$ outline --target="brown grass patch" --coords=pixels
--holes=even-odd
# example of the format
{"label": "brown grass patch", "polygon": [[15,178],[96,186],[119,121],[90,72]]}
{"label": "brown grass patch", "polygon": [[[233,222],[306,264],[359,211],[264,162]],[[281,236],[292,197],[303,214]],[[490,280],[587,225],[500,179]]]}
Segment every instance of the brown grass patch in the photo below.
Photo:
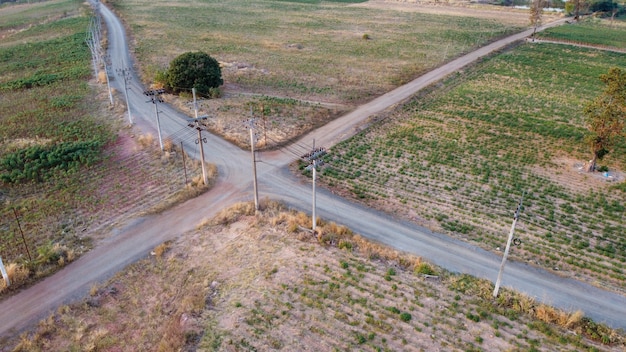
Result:
{"label": "brown grass patch", "polygon": [[[503,317],[515,301],[521,301],[525,298],[504,288],[501,292],[507,304],[492,304],[490,282],[469,277],[445,274],[437,281],[427,280],[413,272],[415,268],[428,263],[404,253],[384,251],[340,225],[319,221],[322,233],[336,236],[336,244],[321,243],[311,235],[299,239],[300,229],[295,235],[287,232],[289,218],[296,224],[311,218],[286,209],[278,203],[263,201],[261,213],[254,214],[252,202],[237,204],[204,226],[179,238],[162,256],[163,260],[145,259],[134,264],[94,291],[87,304],[81,303],[62,307],[33,331],[9,342],[19,350],[117,350],[139,345],[148,350],[162,351],[185,350],[299,350],[303,346],[316,350],[380,348],[390,350],[406,350],[408,345],[417,350],[467,350],[471,346],[485,350],[506,350],[525,349],[531,339],[547,350],[589,349],[588,340],[562,333],[565,343],[553,339],[555,329],[545,333],[532,328],[533,316],[520,313],[514,320]],[[540,311],[552,320],[567,316],[571,323],[585,321],[580,312],[564,315],[546,306],[540,306]],[[600,350],[610,350],[619,345],[620,337],[607,330],[596,330],[615,345],[593,345]],[[376,250],[391,260],[370,260],[359,252],[358,246]]]}
{"label": "brown grass patch", "polygon": [[[31,272],[28,268],[20,264],[14,263],[9,263],[6,267],[7,275],[9,279],[11,286],[19,286],[28,280]],[[6,283],[3,278],[0,282],[0,293],[7,288]]]}

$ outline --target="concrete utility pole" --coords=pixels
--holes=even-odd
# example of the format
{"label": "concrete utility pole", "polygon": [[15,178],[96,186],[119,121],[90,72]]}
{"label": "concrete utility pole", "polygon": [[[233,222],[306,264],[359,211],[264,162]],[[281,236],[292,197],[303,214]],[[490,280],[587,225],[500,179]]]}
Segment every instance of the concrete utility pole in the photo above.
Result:
{"label": "concrete utility pole", "polygon": [[308,170],[312,169],[312,230],[315,231],[316,229],[316,223],[317,219],[316,214],[316,172],[317,166],[323,165],[323,160],[318,160],[323,156],[327,154],[324,147],[315,148],[315,142],[313,142],[313,148],[311,152],[307,154],[302,156],[302,159],[311,163],[305,168]]}
{"label": "concrete utility pole", "polygon": [[[100,21],[100,17],[96,16],[91,18],[89,27],[88,31],[86,35],[85,41],[89,48],[91,52],[92,58],[92,63],[94,71],[94,75],[97,79],[98,74],[98,70],[97,63],[99,59],[100,55]],[[97,10],[95,14],[98,14]]]}
{"label": "concrete utility pole", "polygon": [[196,102],[196,88],[192,88],[191,91],[193,94],[193,107],[196,118],[188,120],[189,122],[188,126],[197,130],[198,130],[198,139],[196,139],[196,144],[200,143],[200,162],[202,165],[202,181],[206,187],[209,183],[206,174],[206,167],[204,164],[204,146],[201,144],[207,142],[206,138],[202,138],[202,131],[206,128],[199,122],[205,120],[210,116],[205,115],[201,116],[198,116],[198,105]]}
{"label": "concrete utility pole", "polygon": [[256,161],[255,152],[254,146],[255,148],[254,128],[255,120],[253,117],[252,109],[251,107],[250,112],[251,118],[247,122],[249,130],[250,137],[251,153],[252,162],[253,176],[253,185],[254,197],[255,211],[259,210],[258,192],[257,183]]}
{"label": "concrete utility pole", "polygon": [[110,55],[104,55],[102,56],[101,57],[102,63],[104,67],[107,86],[110,103],[110,105],[113,105],[114,103],[110,85],[109,74],[108,70],[111,65],[110,59]]}
{"label": "concrete utility pole", "polygon": [[2,261],[2,259],[0,256],[0,270],[3,277],[5,281],[5,286],[8,287],[10,286],[10,279]]}
{"label": "concrete utility pole", "polygon": [[497,279],[493,293],[493,297],[497,298],[500,286],[505,265],[508,255],[512,241],[516,245],[520,245],[522,241],[517,238],[513,239],[514,230],[520,214],[522,208],[522,204],[525,193],[525,191],[514,214],[514,218],[506,245],[505,250],[498,275]]}
{"label": "concrete utility pole", "polygon": [[157,124],[158,135],[161,152],[164,150],[160,125],[159,112],[158,107],[158,103],[162,103],[164,102],[160,95],[166,91],[163,89],[158,89],[156,90],[150,90],[144,91],[144,95],[150,97],[150,101],[147,101],[147,103],[152,102],[155,107],[155,112]]}
{"label": "concrete utility pole", "polygon": [[124,81],[124,90],[127,106],[129,124],[133,124],[131,113],[130,104],[128,95],[128,91],[129,89],[128,84],[132,78],[131,72],[129,68],[126,68],[122,69],[117,69],[118,76],[122,77]]}

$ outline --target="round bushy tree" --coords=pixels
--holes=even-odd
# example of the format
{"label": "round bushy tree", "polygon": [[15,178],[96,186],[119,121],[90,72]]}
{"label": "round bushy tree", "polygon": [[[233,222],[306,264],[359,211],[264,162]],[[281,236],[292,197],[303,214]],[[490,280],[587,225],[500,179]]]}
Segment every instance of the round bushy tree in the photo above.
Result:
{"label": "round bushy tree", "polygon": [[209,95],[211,89],[216,88],[223,84],[220,65],[214,58],[203,52],[188,52],[179,56],[172,61],[166,74],[166,81],[165,88],[172,93],[178,93],[182,91],[187,91],[192,88],[196,88],[197,93],[203,95]]}

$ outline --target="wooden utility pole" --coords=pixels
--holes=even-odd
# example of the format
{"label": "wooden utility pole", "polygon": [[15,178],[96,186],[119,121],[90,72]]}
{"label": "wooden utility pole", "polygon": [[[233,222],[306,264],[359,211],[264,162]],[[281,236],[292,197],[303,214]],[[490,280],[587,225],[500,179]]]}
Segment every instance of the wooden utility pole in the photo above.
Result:
{"label": "wooden utility pole", "polygon": [[186,186],[188,182],[186,168],[185,155],[183,141],[181,141],[181,151],[183,164],[184,172],[185,184]]}
{"label": "wooden utility pole", "polygon": [[[522,196],[522,197],[514,214],[514,218],[506,245],[505,250],[498,275],[497,279],[493,293],[493,297],[497,298],[499,290],[501,283],[503,273],[506,262],[510,248],[511,244],[513,241],[513,236],[516,224],[518,220],[520,212],[521,212],[522,204],[525,193]],[[521,244],[521,240],[520,242],[519,239],[516,239],[515,244]]]}
{"label": "wooden utility pole", "polygon": [[18,214],[14,207],[13,209],[14,214],[23,242],[23,243],[30,261],[32,261],[32,257],[31,257],[25,237],[20,224]]}

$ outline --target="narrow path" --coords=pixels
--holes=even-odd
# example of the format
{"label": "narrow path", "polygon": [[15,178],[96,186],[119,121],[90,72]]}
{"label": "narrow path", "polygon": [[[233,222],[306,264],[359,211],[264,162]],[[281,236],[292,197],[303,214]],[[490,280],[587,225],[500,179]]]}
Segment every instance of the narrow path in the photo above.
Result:
{"label": "narrow path", "polygon": [[527,38],[525,42],[538,44],[545,43],[564,45],[593,49],[594,50],[599,50],[613,52],[622,53],[626,53],[626,49],[623,49],[614,47],[598,45],[592,45],[574,42],[562,40],[537,39],[534,40]]}

